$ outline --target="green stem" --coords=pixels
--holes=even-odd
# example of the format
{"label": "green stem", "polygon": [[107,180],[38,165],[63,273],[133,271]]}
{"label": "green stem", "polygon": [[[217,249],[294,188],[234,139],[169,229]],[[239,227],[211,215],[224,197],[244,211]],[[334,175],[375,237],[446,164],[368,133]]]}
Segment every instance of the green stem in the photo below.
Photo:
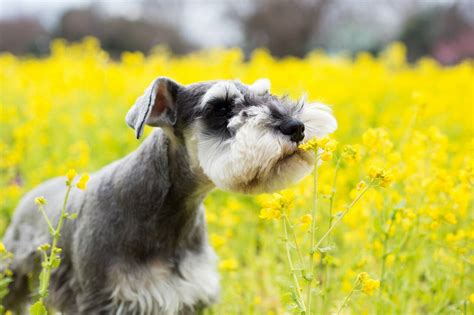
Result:
{"label": "green stem", "polygon": [[[333,207],[336,190],[336,183],[339,169],[341,160],[341,156],[338,156],[336,164],[333,179],[331,190],[331,194],[329,199],[328,216],[328,227],[329,229],[332,225],[333,221]],[[325,267],[325,278],[323,284],[324,287],[329,300],[329,294],[330,285],[329,287],[330,275],[330,268]],[[330,244],[330,237],[328,237],[328,242],[327,240],[328,247]]]}
{"label": "green stem", "polygon": [[420,109],[420,105],[415,105],[414,110],[413,116],[412,117],[401,140],[399,143],[398,148],[399,151],[401,151],[410,138],[411,135],[416,124],[418,115]]}
{"label": "green stem", "polygon": [[38,207],[46,222],[48,226],[51,235],[55,230],[51,222],[48,217],[44,208],[43,205],[40,204],[39,207]]}
{"label": "green stem", "polygon": [[394,222],[397,211],[396,209],[395,211],[393,211],[390,217],[390,223],[387,229],[384,233],[384,237],[382,253],[382,262],[380,280],[380,286],[379,295],[381,294],[384,284],[384,278],[386,266],[386,259],[388,255],[387,248],[388,241],[390,237],[390,232]]}
{"label": "green stem", "polygon": [[290,250],[289,241],[288,237],[287,224],[285,220],[282,220],[284,229],[285,243],[287,259],[290,267],[293,280],[296,292],[295,296],[296,296],[297,303],[303,312],[306,312],[306,308],[303,300],[301,296],[301,291],[300,287],[292,260]]}
{"label": "green stem", "polygon": [[311,303],[312,296],[311,287],[314,276],[313,274],[314,266],[314,250],[313,252],[315,235],[316,225],[316,218],[318,195],[317,187],[318,179],[318,163],[319,159],[316,158],[313,181],[313,201],[312,218],[310,234],[310,243],[311,245],[309,255],[309,264],[307,278],[307,297],[308,315],[311,315]]}
{"label": "green stem", "polygon": [[330,228],[332,224],[333,218],[332,209],[333,211],[333,203],[335,195],[336,189],[336,182],[339,168],[341,159],[341,157],[339,157],[336,164],[332,187],[331,191],[331,195],[329,201],[329,224],[328,228]]}
{"label": "green stem", "polygon": [[336,314],[339,315],[344,307],[346,306],[349,300],[355,291],[357,287],[359,284],[359,280],[356,280],[356,282],[353,287],[349,294],[347,295],[343,301],[343,302],[339,308]]}
{"label": "green stem", "polygon": [[286,215],[287,214],[283,214],[283,218],[286,222],[291,232],[292,236],[296,249],[300,263],[302,269],[303,265],[304,266],[302,254],[297,240],[296,235],[294,231],[294,227],[293,226]]}
{"label": "green stem", "polygon": [[52,265],[53,259],[55,259],[54,255],[56,255],[57,244],[59,240],[60,234],[63,224],[65,217],[67,201],[69,197],[70,192],[72,188],[72,185],[69,185],[67,189],[63,204],[57,225],[56,229],[52,228],[50,221],[43,209],[42,213],[44,213],[45,218],[53,232],[52,233],[53,238],[51,247],[49,257],[45,254],[44,263],[42,274],[42,278],[40,282],[40,290],[39,288],[40,301],[43,303],[48,294],[48,290],[52,269]]}
{"label": "green stem", "polygon": [[355,198],[349,206],[337,219],[334,223],[326,232],[316,244],[312,249],[312,251],[316,251],[329,234],[330,234],[335,227],[344,217],[348,212],[360,199],[371,186],[371,185],[373,181],[371,181],[367,187]]}

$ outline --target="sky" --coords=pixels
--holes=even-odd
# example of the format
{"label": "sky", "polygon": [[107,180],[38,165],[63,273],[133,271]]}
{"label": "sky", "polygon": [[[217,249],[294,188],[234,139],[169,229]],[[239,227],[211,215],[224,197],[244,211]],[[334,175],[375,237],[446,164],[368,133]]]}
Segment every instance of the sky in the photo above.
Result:
{"label": "sky", "polygon": [[[233,22],[226,18],[224,13],[227,7],[225,1],[214,0],[212,1],[190,1],[182,13],[185,23],[180,23],[182,28],[183,33],[191,42],[202,44],[205,38],[205,46],[224,46],[240,41],[241,35]],[[140,9],[137,1],[123,0],[62,0],[0,0],[0,19],[5,19],[20,16],[37,16],[42,24],[48,28],[54,27],[63,11],[67,9],[86,7],[92,4],[100,5],[107,14],[116,15],[122,15],[132,19],[140,14]],[[169,5],[174,5],[171,0]],[[217,23],[220,27],[215,27]]]}
{"label": "sky", "polygon": [[[182,10],[180,17],[183,21],[179,21],[178,25],[186,37],[192,42],[202,47],[227,46],[241,42],[242,36],[236,24],[225,14],[229,7],[229,3],[241,10],[247,10],[252,4],[252,0],[188,0]],[[107,14],[125,16],[130,19],[140,16],[140,4],[143,0],[136,1],[126,0],[0,0],[0,20],[18,16],[36,16],[45,27],[50,28],[54,27],[63,11],[73,8],[87,7],[92,4],[97,5]],[[344,0],[344,10],[349,9],[362,19],[363,29],[370,23],[378,26],[370,28],[373,32],[382,34],[374,36],[390,37],[396,33],[401,24],[403,17],[396,13],[391,6],[398,6],[409,11],[415,1],[425,6],[438,4],[445,5],[451,4],[457,0],[402,0],[392,3],[388,0]],[[176,3],[171,0],[160,0],[171,7],[176,8]],[[462,2],[474,4],[474,0],[459,0]],[[344,40],[338,37],[337,41],[344,45]],[[471,12],[471,17],[474,21],[474,12]],[[361,31],[354,27],[354,31]],[[348,32],[348,36],[354,36]]]}

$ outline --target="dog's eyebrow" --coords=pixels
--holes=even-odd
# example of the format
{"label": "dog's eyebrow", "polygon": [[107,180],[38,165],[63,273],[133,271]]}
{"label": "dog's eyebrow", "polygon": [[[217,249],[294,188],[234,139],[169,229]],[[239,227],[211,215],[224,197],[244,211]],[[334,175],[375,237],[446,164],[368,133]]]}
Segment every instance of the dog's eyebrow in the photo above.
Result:
{"label": "dog's eyebrow", "polygon": [[200,105],[202,109],[211,99],[228,99],[232,98],[241,97],[242,95],[233,82],[227,81],[218,82],[211,86],[207,92],[203,96]]}
{"label": "dog's eyebrow", "polygon": [[254,93],[258,95],[263,95],[269,93],[270,93],[270,86],[271,84],[269,79],[265,78],[261,78],[261,79],[256,80],[253,84],[249,86],[249,90]]}

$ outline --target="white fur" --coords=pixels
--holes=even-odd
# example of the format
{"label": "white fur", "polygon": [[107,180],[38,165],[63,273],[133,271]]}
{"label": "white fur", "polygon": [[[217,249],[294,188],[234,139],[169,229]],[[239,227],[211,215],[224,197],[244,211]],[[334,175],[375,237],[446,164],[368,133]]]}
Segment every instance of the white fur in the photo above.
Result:
{"label": "white fur", "polygon": [[258,95],[262,95],[270,92],[270,80],[266,78],[256,80],[252,85],[249,86],[249,90]]}
{"label": "white fur", "polygon": [[[266,126],[270,113],[267,107],[251,107],[246,110],[248,117],[244,118],[239,116],[232,118],[229,124],[229,128],[235,135],[230,139],[223,142],[218,138],[200,134],[197,139],[198,159],[204,172],[214,183],[218,187],[225,190],[247,193],[257,193],[273,191],[282,189],[298,181],[312,170],[314,163],[314,154],[309,152],[303,152],[297,148],[297,144],[292,142],[286,135],[275,133],[272,127]],[[305,104],[299,113],[294,114],[305,124],[305,138],[321,137],[337,129],[337,124],[328,107],[322,104]]]}
{"label": "white fur", "polygon": [[146,315],[163,314],[170,315],[179,313],[184,307],[191,308],[195,305],[200,303],[207,305],[217,302],[219,292],[219,277],[216,271],[216,256],[211,247],[207,246],[204,250],[198,253],[188,252],[178,266],[182,277],[173,272],[172,267],[160,261],[136,268],[115,268],[114,273],[111,278],[115,281],[112,296],[113,302],[120,307],[116,314],[142,314]]}
{"label": "white fur", "polygon": [[242,96],[240,92],[232,81],[221,81],[216,83],[211,87],[209,89],[204,95],[202,98],[201,103],[201,107],[205,106],[209,101],[210,100],[216,98],[223,98],[227,96],[230,98]]}

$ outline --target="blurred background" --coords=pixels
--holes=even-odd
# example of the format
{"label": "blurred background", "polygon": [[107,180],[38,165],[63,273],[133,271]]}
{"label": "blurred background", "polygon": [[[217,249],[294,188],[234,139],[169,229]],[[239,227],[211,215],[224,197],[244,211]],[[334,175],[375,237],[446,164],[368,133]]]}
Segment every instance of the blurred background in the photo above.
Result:
{"label": "blurred background", "polygon": [[174,54],[185,54],[196,50],[214,47],[241,47],[247,56],[257,47],[266,47],[275,57],[294,56],[301,57],[313,49],[323,49],[330,54],[344,52],[350,54],[363,50],[377,54],[391,41],[402,41],[407,47],[408,60],[412,62],[425,55],[430,55],[443,64],[450,65],[474,56],[474,0],[431,1],[409,0],[396,1],[388,0],[245,0],[235,1],[213,0],[139,0],[135,1],[85,0],[54,1],[50,0],[0,0],[0,50],[20,55],[31,54],[38,56],[48,54],[50,41],[56,38],[63,38],[69,41],[76,41],[86,36],[93,36],[99,39],[103,48],[114,58],[124,51],[140,51],[146,54],[157,45],[166,45]]}

